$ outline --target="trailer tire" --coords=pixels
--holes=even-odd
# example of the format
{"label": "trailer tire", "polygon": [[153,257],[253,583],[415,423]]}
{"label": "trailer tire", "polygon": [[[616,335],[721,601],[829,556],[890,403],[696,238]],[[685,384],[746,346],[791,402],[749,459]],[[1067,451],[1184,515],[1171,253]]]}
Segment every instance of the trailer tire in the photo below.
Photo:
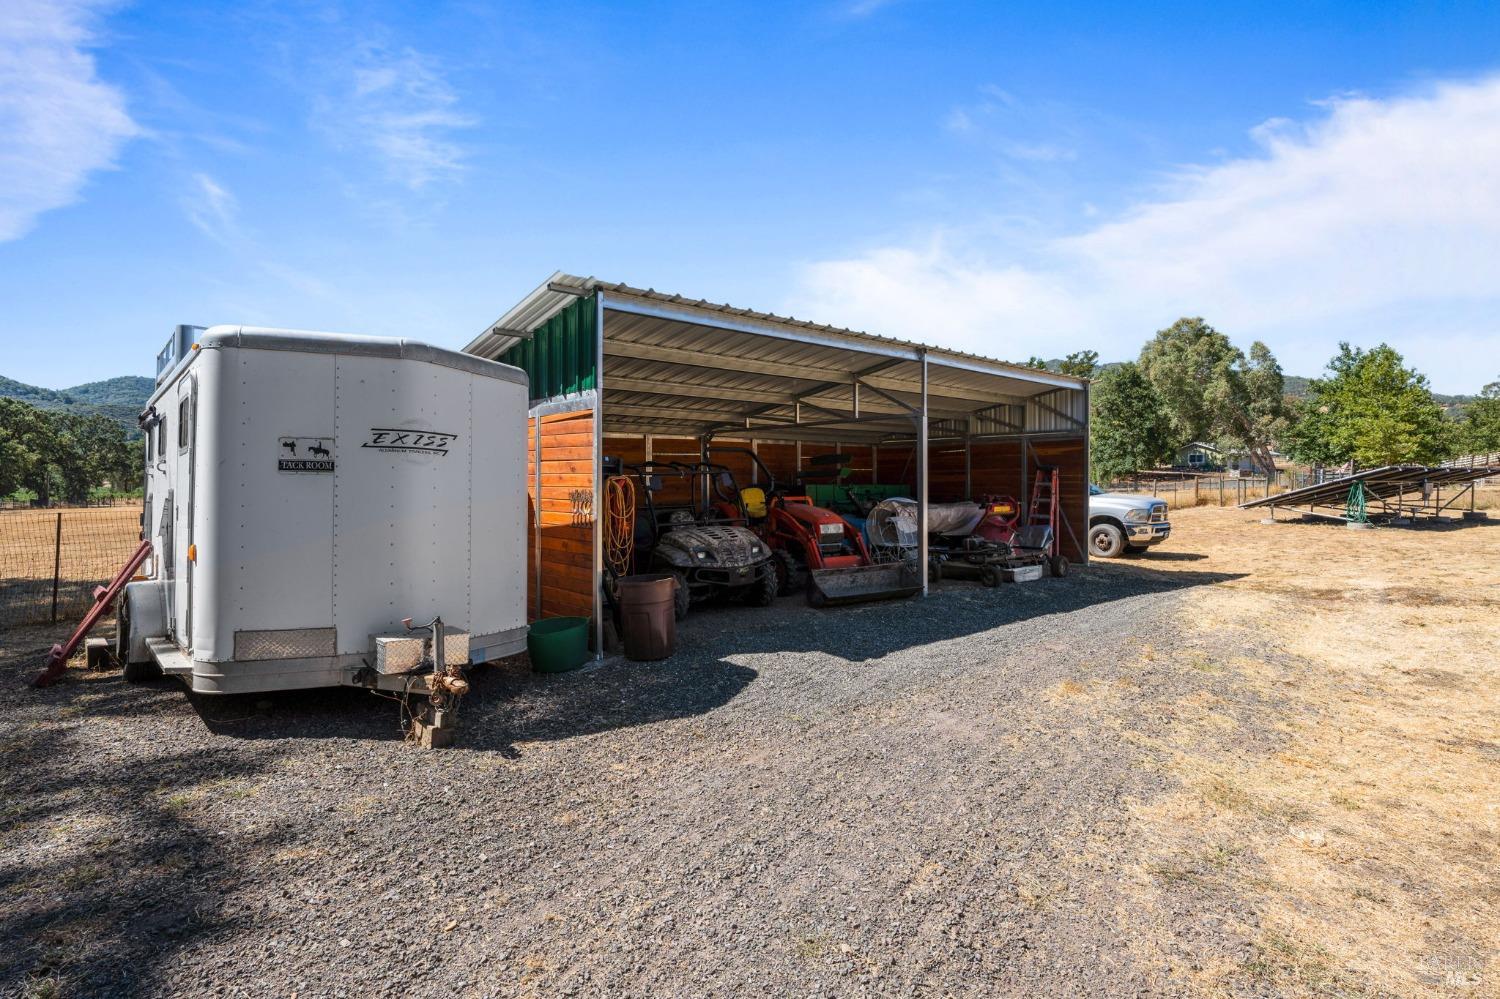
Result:
{"label": "trailer tire", "polygon": [[675,583],[674,596],[674,619],[679,622],[686,617],[691,603],[691,592],[685,574],[674,571],[673,575]]}
{"label": "trailer tire", "polygon": [[761,607],[773,604],[778,595],[780,586],[777,572],[772,564],[748,590],[746,601],[749,605]]}
{"label": "trailer tire", "polygon": [[1062,555],[1058,555],[1048,560],[1050,572],[1053,577],[1058,578],[1064,577],[1068,574],[1069,566],[1069,562],[1066,556]]}
{"label": "trailer tire", "polygon": [[123,679],[128,682],[137,683],[159,678],[162,674],[160,667],[155,661],[150,659],[140,662],[132,662],[130,658],[130,624],[128,610],[128,602],[122,594],[118,600],[117,605],[115,648],[116,659],[121,665]]}
{"label": "trailer tire", "polygon": [[1088,540],[1091,555],[1102,558],[1117,558],[1124,552],[1126,545],[1124,535],[1120,528],[1108,523],[1099,523],[1090,528]]}

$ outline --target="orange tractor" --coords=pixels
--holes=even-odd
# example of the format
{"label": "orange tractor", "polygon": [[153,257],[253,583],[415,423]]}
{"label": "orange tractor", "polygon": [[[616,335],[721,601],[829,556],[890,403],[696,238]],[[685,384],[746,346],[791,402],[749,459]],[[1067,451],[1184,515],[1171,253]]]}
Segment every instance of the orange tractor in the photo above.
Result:
{"label": "orange tractor", "polygon": [[[727,516],[742,511],[750,526],[770,548],[781,594],[787,594],[805,585],[807,602],[814,607],[910,596],[921,589],[920,571],[909,561],[878,562],[872,556],[861,531],[837,512],[818,506],[800,491],[784,491],[778,488],[773,474],[753,451],[745,448],[714,448],[714,455],[741,454],[750,457],[765,485],[739,487],[733,497],[716,489],[715,501]],[[839,462],[842,456],[829,456],[825,461]]]}

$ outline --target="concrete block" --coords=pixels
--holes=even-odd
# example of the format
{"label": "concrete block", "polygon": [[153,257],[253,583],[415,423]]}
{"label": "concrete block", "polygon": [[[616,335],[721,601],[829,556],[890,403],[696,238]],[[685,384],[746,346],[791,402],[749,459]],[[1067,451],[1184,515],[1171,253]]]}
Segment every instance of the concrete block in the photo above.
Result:
{"label": "concrete block", "polygon": [[436,726],[420,720],[414,720],[413,725],[415,739],[423,748],[430,749],[446,748],[454,744],[455,738],[455,726],[451,723],[440,726]]}
{"label": "concrete block", "polygon": [[85,639],[86,667],[91,670],[105,670],[114,668],[114,659],[108,639],[101,637]]}

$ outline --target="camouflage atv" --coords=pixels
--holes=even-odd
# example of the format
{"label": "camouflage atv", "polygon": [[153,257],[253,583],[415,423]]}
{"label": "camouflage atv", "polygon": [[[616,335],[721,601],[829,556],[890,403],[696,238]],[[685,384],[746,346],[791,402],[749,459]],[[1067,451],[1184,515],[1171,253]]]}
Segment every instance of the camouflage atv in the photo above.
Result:
{"label": "camouflage atv", "polygon": [[[739,596],[753,606],[767,606],[777,597],[778,583],[769,547],[747,527],[745,516],[729,517],[705,500],[708,490],[721,494],[724,490],[718,479],[728,478],[732,488],[732,474],[725,467],[703,463],[692,465],[670,462],[649,462],[628,467],[636,476],[645,502],[636,529],[637,571],[671,573],[676,577],[675,616],[681,621],[692,603],[702,602],[720,594]],[[663,475],[687,480],[689,498],[686,504],[658,504],[656,495],[663,490]]]}

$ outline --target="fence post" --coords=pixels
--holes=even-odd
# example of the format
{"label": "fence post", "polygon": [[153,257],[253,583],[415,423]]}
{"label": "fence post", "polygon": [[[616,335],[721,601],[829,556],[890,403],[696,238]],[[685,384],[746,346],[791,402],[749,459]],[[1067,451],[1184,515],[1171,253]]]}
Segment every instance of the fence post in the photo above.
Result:
{"label": "fence post", "polygon": [[1222,507],[1224,504],[1224,478],[1221,474],[1219,478],[1218,487],[1218,505]]}
{"label": "fence post", "polygon": [[51,598],[51,623],[55,625],[57,621],[58,600],[60,576],[60,554],[61,546],[62,514],[60,510],[56,516],[54,555],[54,575]]}

